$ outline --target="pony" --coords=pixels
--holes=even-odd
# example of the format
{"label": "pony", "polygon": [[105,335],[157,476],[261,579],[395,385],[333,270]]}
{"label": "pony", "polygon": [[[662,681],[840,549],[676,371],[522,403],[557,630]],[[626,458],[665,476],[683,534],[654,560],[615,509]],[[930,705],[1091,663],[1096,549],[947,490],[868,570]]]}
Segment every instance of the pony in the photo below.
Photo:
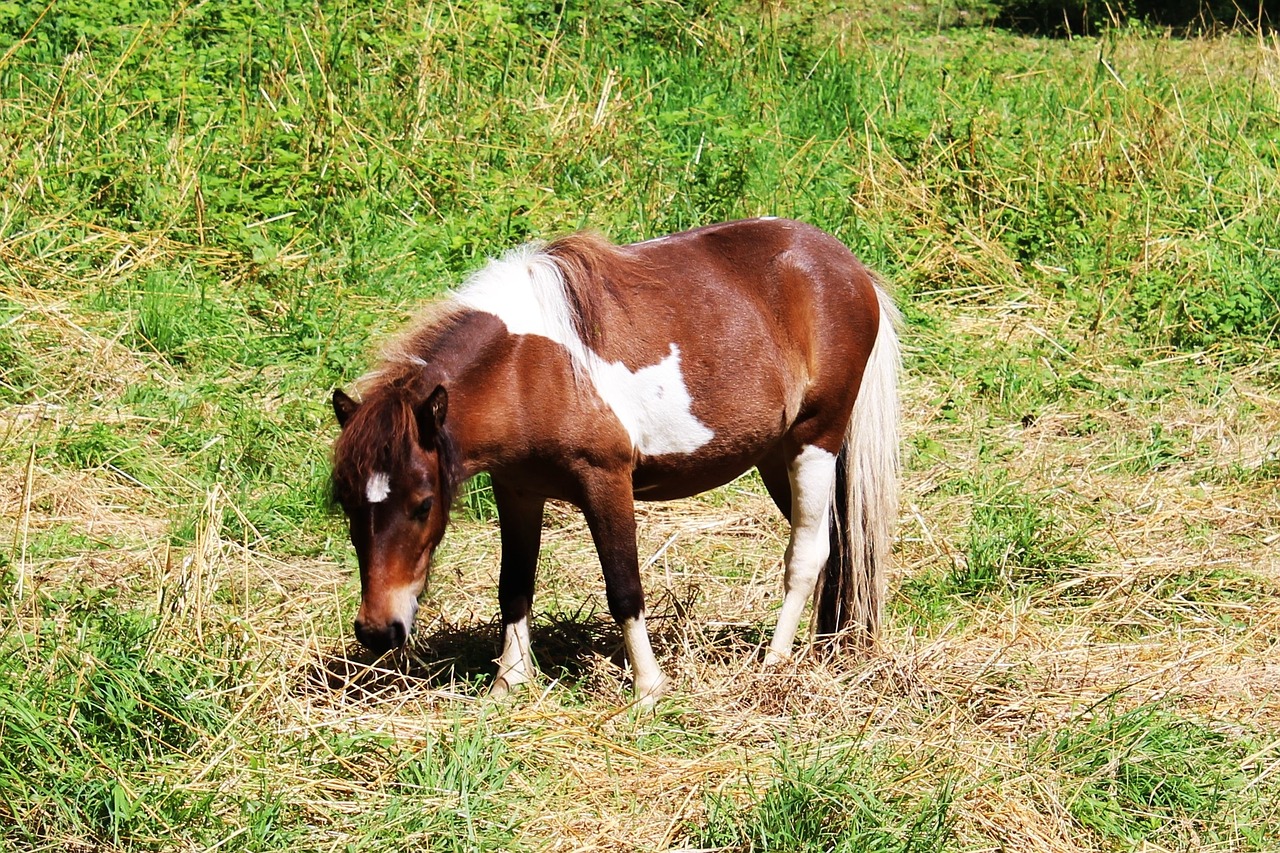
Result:
{"label": "pony", "polygon": [[651,647],[637,553],[634,501],[680,499],[724,484],[754,467],[790,527],[781,606],[764,664],[789,660],[806,603],[815,600],[811,634],[838,635],[867,649],[876,643],[899,498],[898,312],[877,279],[838,239],[806,223],[765,217],[712,225],[623,246],[588,231],[514,249],[475,272],[454,294],[430,308],[386,347],[379,365],[358,383],[360,401],[337,389],[331,399],[340,430],[333,452],[332,494],[345,513],[360,572],[361,600],[353,627],[358,641],[379,653],[405,644],[458,488],[473,474],[489,472],[499,521],[501,553],[497,594],[504,636],[490,695],[501,696],[534,677],[529,628],[544,506],[549,498],[569,502],[582,510],[600,560],[609,612],[620,626],[637,702],[650,706],[670,687]]}

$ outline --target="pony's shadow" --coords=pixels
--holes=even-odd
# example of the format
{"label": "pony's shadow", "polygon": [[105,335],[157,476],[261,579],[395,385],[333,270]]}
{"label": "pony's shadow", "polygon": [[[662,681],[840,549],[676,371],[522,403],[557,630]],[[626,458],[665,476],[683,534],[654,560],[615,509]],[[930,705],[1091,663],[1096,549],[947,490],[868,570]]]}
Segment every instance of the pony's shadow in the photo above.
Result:
{"label": "pony's shadow", "polygon": [[[466,698],[482,697],[496,673],[495,659],[500,651],[501,627],[497,622],[459,625],[439,619],[420,629],[412,643],[404,649],[379,655],[352,643],[342,649],[322,652],[299,686],[303,692],[337,694],[356,701],[425,690]],[[576,685],[604,660],[620,667],[624,659],[620,630],[611,619],[593,614],[551,614],[542,614],[531,626],[531,642],[537,666],[545,677]]]}
{"label": "pony's shadow", "polygon": [[[359,702],[429,691],[446,698],[473,699],[484,695],[493,681],[503,632],[498,621],[458,624],[440,616],[421,626],[408,648],[380,655],[354,644],[322,652],[307,671],[298,689],[302,692]],[[570,612],[544,612],[536,615],[531,626],[531,643],[536,666],[542,677],[571,687],[583,686],[593,693],[603,683],[616,685],[626,663],[620,627],[606,614],[583,608]],[[691,602],[671,597],[662,602],[648,620],[651,642],[659,660],[690,657],[689,666],[750,667],[761,659],[769,634],[764,625],[755,621],[702,624],[690,618]],[[593,681],[608,673],[605,682]]]}

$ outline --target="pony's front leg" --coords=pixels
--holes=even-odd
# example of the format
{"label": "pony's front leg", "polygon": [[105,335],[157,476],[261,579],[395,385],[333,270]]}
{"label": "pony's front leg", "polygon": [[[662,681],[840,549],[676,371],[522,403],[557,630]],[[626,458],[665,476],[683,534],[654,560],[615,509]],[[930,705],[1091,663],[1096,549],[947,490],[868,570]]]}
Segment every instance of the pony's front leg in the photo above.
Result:
{"label": "pony's front leg", "polygon": [[501,563],[498,594],[504,634],[502,652],[497,661],[497,674],[490,691],[490,696],[501,697],[532,678],[534,667],[531,652],[529,627],[545,499],[538,497],[525,495],[494,480],[493,491],[499,517],[501,536]]}
{"label": "pony's front leg", "polygon": [[653,652],[645,621],[644,597],[639,570],[632,484],[629,471],[620,475],[595,471],[585,484],[583,510],[601,561],[610,613],[621,628],[628,661],[632,667],[636,699],[642,707],[652,707],[669,686],[669,680],[659,666]]}

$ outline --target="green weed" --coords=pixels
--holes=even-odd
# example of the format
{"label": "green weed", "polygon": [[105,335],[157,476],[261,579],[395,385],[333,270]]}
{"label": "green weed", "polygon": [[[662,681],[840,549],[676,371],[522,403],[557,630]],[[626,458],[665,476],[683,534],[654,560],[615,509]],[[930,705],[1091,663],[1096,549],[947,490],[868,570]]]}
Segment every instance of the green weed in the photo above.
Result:
{"label": "green weed", "polygon": [[497,518],[497,508],[493,493],[492,484],[488,474],[482,473],[470,479],[464,486],[461,494],[458,499],[459,508],[467,519],[479,521],[489,521]]}

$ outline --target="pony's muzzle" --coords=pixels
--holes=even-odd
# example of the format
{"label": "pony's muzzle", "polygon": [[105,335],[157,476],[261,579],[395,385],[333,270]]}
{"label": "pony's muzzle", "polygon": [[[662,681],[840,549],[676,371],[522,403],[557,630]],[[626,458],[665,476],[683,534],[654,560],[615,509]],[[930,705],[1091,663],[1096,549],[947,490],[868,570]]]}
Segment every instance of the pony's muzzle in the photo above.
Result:
{"label": "pony's muzzle", "polygon": [[399,620],[393,620],[382,626],[372,626],[358,619],[354,623],[354,629],[357,640],[364,646],[377,653],[381,653],[404,645],[408,638],[410,631],[409,627],[403,622]]}
{"label": "pony's muzzle", "polygon": [[374,600],[364,599],[356,615],[354,629],[357,640],[372,651],[382,653],[405,645],[413,632],[419,604],[413,586],[404,586]]}

